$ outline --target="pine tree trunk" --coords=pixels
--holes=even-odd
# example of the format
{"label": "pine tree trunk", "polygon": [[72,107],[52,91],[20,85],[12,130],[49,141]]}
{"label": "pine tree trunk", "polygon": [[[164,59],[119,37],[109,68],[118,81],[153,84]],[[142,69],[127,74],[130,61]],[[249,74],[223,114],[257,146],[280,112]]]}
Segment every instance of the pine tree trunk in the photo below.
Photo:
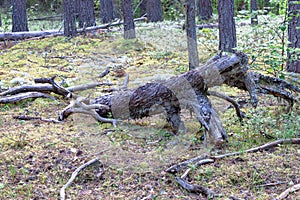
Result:
{"label": "pine tree trunk", "polygon": [[87,27],[95,26],[96,25],[95,18],[94,5],[94,1],[92,0],[79,0],[79,11],[78,16],[79,26],[80,28]]}
{"label": "pine tree trunk", "polygon": [[212,8],[211,1],[209,0],[197,0],[197,5],[199,14],[199,18],[202,20],[207,20],[211,19],[212,15]]}
{"label": "pine tree trunk", "polygon": [[146,0],[146,7],[147,17],[149,22],[154,22],[163,21],[163,15],[161,1],[159,0]]}
{"label": "pine tree trunk", "polygon": [[64,16],[64,35],[67,37],[71,37],[76,35],[76,24],[75,7],[75,0],[63,0]]}
{"label": "pine tree trunk", "polygon": [[234,17],[234,0],[218,0],[219,24],[219,50],[229,52],[233,52],[233,48],[235,48],[237,44],[236,37],[236,31]]}
{"label": "pine tree trunk", "polygon": [[13,11],[12,12],[12,32],[18,32],[29,31],[28,27],[26,11],[26,0],[12,0],[12,7]]}
{"label": "pine tree trunk", "polygon": [[113,21],[114,17],[114,5],[112,0],[100,0],[100,18],[102,23],[109,23]]}
{"label": "pine tree trunk", "polygon": [[122,5],[123,9],[124,27],[124,39],[132,39],[136,37],[135,31],[135,27],[133,13],[133,4],[132,0],[123,0],[123,4]]}
{"label": "pine tree trunk", "polygon": [[0,14],[0,28],[2,26],[2,22],[1,11]]}
{"label": "pine tree trunk", "polygon": [[299,51],[300,45],[300,28],[299,30],[300,24],[300,1],[298,0],[289,0],[288,3],[288,7],[289,19],[290,19],[288,27],[288,32],[289,48],[287,56],[288,56],[287,67],[287,71],[292,72],[300,73],[300,53],[295,51],[297,47]]}
{"label": "pine tree trunk", "polygon": [[251,25],[257,25],[258,23],[258,14],[257,16],[258,7],[257,0],[251,0],[250,4],[252,5],[250,5],[251,9],[250,7],[251,17]]}
{"label": "pine tree trunk", "polygon": [[189,69],[191,70],[196,68],[199,67],[199,60],[197,46],[196,23],[195,25],[195,1],[193,0],[186,0],[185,3],[185,16],[186,14],[185,20],[185,24],[187,40],[188,49],[189,65]]}

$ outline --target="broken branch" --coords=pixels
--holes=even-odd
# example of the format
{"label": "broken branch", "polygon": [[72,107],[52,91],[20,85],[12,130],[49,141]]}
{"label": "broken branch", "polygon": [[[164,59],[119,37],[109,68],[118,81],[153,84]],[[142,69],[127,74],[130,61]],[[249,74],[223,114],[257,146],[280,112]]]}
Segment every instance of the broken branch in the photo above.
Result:
{"label": "broken branch", "polygon": [[276,200],[281,200],[286,198],[289,194],[297,191],[300,190],[300,184],[297,184],[287,189],[278,196],[277,196]]}
{"label": "broken branch", "polygon": [[26,99],[33,98],[49,98],[53,100],[55,100],[55,98],[53,96],[39,92],[27,92],[19,94],[18,94],[11,96],[4,97],[0,97],[0,103],[4,103],[2,104],[9,103],[15,103]]}
{"label": "broken branch", "polygon": [[86,168],[88,166],[93,164],[97,164],[98,163],[99,165],[99,158],[95,158],[91,160],[77,168],[72,174],[70,179],[68,181],[60,190],[60,200],[65,200],[65,195],[66,197],[65,192],[66,188],[70,186],[77,176],[79,172]]}
{"label": "broken branch", "polygon": [[214,196],[214,192],[211,190],[203,186],[195,185],[189,183],[183,179],[179,177],[176,177],[175,179],[178,184],[189,192],[194,193],[198,193],[203,194],[209,198],[207,199],[213,198]]}
{"label": "broken branch", "polygon": [[187,167],[192,164],[197,166],[212,163],[216,160],[222,159],[226,157],[239,155],[241,154],[248,153],[252,153],[265,150],[276,147],[277,146],[283,144],[300,144],[300,138],[292,138],[288,139],[282,139],[272,142],[267,143],[263,145],[246,150],[242,152],[235,152],[214,156],[208,156],[206,155],[198,156],[188,160],[172,166],[167,169],[166,172],[172,173],[176,173],[181,171]]}

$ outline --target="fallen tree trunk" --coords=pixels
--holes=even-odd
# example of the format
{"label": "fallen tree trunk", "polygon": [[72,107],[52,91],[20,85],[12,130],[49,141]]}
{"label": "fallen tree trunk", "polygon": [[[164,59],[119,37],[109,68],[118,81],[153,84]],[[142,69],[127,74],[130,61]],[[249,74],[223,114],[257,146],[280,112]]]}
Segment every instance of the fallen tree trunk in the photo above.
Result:
{"label": "fallen tree trunk", "polygon": [[[112,94],[101,96],[90,102],[91,104],[95,104],[108,106],[109,109],[96,109],[97,113],[101,116],[107,116],[110,112],[114,119],[136,119],[141,118],[155,114],[165,112],[167,120],[173,131],[177,132],[184,129],[184,125],[180,118],[180,112],[182,108],[189,108],[193,109],[200,124],[214,137],[217,144],[221,144],[228,139],[217,114],[214,110],[207,96],[207,90],[212,87],[224,84],[244,90],[249,92],[254,107],[258,102],[257,93],[271,94],[275,96],[279,96],[287,100],[292,105],[295,100],[293,94],[283,89],[285,88],[300,92],[299,89],[288,83],[280,80],[251,72],[248,72],[248,57],[242,53],[238,53],[230,56],[226,55],[223,56],[219,55],[215,56],[204,65],[196,69],[174,77],[168,80],[159,82],[148,83],[136,89],[123,91]],[[73,113],[71,107],[61,114],[61,121]],[[272,89],[273,86],[276,87],[276,82],[280,81],[281,90]],[[281,87],[285,84],[284,88]]]}
{"label": "fallen tree trunk", "polygon": [[[0,41],[13,40],[21,40],[38,37],[60,36],[64,35],[63,34],[63,31],[59,30],[48,30],[46,31],[40,31],[20,32],[8,32],[0,33]],[[108,29],[109,27],[121,25],[123,24],[123,21],[118,21],[116,22],[110,23],[97,26],[89,27],[85,28],[77,29],[77,33],[83,33],[90,32],[102,29]],[[144,21],[147,19],[144,17],[140,17],[142,18],[137,18],[133,20],[135,21]]]}
{"label": "fallen tree trunk", "polygon": [[[223,94],[208,91],[211,87],[218,86],[225,84],[231,87],[235,87],[249,92],[252,104],[256,108],[258,101],[257,93],[268,94],[285,99],[289,104],[289,109],[297,101],[292,92],[300,93],[300,89],[298,87],[278,78],[271,77],[248,71],[248,58],[246,54],[240,53],[230,55],[217,55],[211,59],[204,65],[196,69],[174,77],[164,81],[148,83],[136,89],[127,90],[126,87],[114,93],[101,96],[92,100],[81,97],[73,93],[76,90],[72,88],[65,88],[54,82],[55,77],[47,78],[35,79],[36,83],[42,83],[52,85],[43,88],[35,89],[36,91],[48,93],[50,91],[68,98],[72,98],[71,104],[64,109],[59,116],[59,120],[64,120],[70,115],[74,113],[81,113],[88,114],[97,120],[104,123],[112,123],[115,127],[117,121],[121,119],[136,119],[160,113],[164,113],[172,131],[176,133],[184,129],[184,124],[181,120],[180,115],[181,110],[187,108],[194,111],[199,122],[205,129],[205,131],[214,136],[217,145],[224,143],[228,139],[217,113],[215,112],[207,95],[213,95],[233,103],[239,117],[241,118],[245,115],[239,110],[239,104],[232,99]],[[31,86],[22,88],[15,88],[0,94],[7,95],[12,99],[14,95],[18,95],[16,91],[24,92],[33,91]],[[78,88],[88,88],[100,85],[98,84],[89,84],[91,85]],[[4,104],[6,97],[2,97]],[[108,119],[107,116],[112,116],[112,119]]]}

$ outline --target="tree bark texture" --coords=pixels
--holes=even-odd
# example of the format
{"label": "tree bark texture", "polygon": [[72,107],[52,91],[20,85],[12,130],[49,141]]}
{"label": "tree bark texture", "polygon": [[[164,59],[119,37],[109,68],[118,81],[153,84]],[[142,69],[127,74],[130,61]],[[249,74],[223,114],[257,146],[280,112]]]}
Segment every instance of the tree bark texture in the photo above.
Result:
{"label": "tree bark texture", "polygon": [[2,19],[1,14],[2,14],[0,10],[0,28],[2,25]]}
{"label": "tree bark texture", "polygon": [[109,23],[113,21],[114,17],[114,4],[112,0],[100,0],[100,19],[102,23]]}
{"label": "tree bark texture", "polygon": [[122,3],[123,10],[124,26],[124,39],[131,39],[136,38],[135,29],[135,27],[133,15],[133,1],[131,0],[123,0]]}
{"label": "tree bark texture", "polygon": [[79,0],[79,11],[78,15],[79,27],[82,28],[94,26],[96,25],[95,17],[94,6],[94,1],[92,0]]}
{"label": "tree bark texture", "polygon": [[75,7],[75,0],[63,0],[64,18],[64,35],[67,37],[71,37],[76,35],[76,24]]}
{"label": "tree bark texture", "polygon": [[195,1],[193,0],[186,0],[184,5],[185,7],[185,24],[187,39],[188,52],[189,64],[189,68],[190,70],[199,67],[199,60],[197,46],[196,24],[195,21]]}
{"label": "tree bark texture", "polygon": [[218,18],[219,24],[219,50],[229,52],[233,52],[233,47],[234,49],[237,45],[236,36],[236,30],[234,16],[234,0],[218,0],[218,6],[219,20]]}
{"label": "tree bark texture", "polygon": [[257,16],[258,7],[257,0],[251,0],[250,4],[251,20],[251,25],[257,25],[258,23],[258,14]]}
{"label": "tree bark texture", "polygon": [[162,5],[160,0],[146,0],[146,7],[147,17],[149,22],[156,22],[163,21],[163,16]]}
{"label": "tree bark texture", "polygon": [[12,32],[16,32],[29,31],[28,27],[26,11],[26,0],[12,0]]}
{"label": "tree bark texture", "polygon": [[198,14],[200,15],[198,15],[201,20],[207,20],[211,19],[212,15],[212,11],[213,11],[212,7],[211,2],[210,0],[197,0]]}
{"label": "tree bark texture", "polygon": [[[289,22],[288,29],[288,41],[289,39],[288,52],[287,71],[292,72],[300,73],[300,52],[299,54],[300,46],[300,1],[298,0],[289,0],[288,3]],[[298,52],[294,50],[296,50],[296,48],[298,48]]]}

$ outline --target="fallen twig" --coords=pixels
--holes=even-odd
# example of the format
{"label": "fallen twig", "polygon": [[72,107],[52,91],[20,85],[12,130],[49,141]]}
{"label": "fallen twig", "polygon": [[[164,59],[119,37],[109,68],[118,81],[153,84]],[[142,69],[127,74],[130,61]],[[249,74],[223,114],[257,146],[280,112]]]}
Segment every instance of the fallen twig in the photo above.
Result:
{"label": "fallen twig", "polygon": [[300,144],[300,138],[291,138],[289,139],[282,139],[272,142],[256,147],[243,151],[239,152],[235,152],[214,156],[210,156],[210,157],[206,155],[198,156],[191,159],[172,166],[167,169],[166,171],[170,173],[176,173],[181,171],[189,165],[195,165],[197,166],[212,163],[216,160],[231,156],[234,156],[246,153],[253,153],[259,151],[265,150],[276,147],[277,146],[281,144]]}
{"label": "fallen twig", "polygon": [[68,181],[60,190],[60,200],[65,200],[65,191],[67,187],[69,187],[77,176],[80,171],[84,169],[88,166],[96,163],[99,163],[99,158],[95,158],[77,168],[72,174],[70,179]]}
{"label": "fallen twig", "polygon": [[11,96],[0,97],[0,103],[13,103],[21,101],[26,99],[33,98],[49,98],[53,100],[56,98],[50,95],[39,92],[25,92],[27,93],[22,93]]}
{"label": "fallen twig", "polygon": [[286,184],[289,182],[285,181],[281,182],[283,181],[279,182],[271,183],[268,183],[260,185],[255,186],[258,187],[256,188],[262,187],[277,186],[277,185]]}
{"label": "fallen twig", "polygon": [[281,144],[300,144],[300,138],[292,138],[288,139],[282,139],[267,143],[263,145],[246,150],[242,152],[234,152],[226,154],[215,156],[210,157],[213,159],[220,159],[231,156],[239,155],[245,153],[253,153],[259,151],[266,150],[272,148],[273,148]]}
{"label": "fallen twig", "polygon": [[36,117],[24,115],[20,115],[22,116],[13,116],[14,119],[23,120],[39,120],[43,122],[49,122],[56,123],[60,123],[62,122],[54,119],[47,119],[40,117]]}
{"label": "fallen twig", "polygon": [[[208,157],[207,155],[201,156],[199,156],[186,161],[180,163],[172,166],[167,169],[166,171],[170,173],[175,173],[179,172],[185,168],[190,164],[194,164],[199,162],[200,161],[205,161],[201,163],[201,165],[214,162],[215,161],[211,159],[207,159]],[[200,163],[199,164],[200,166]]]}
{"label": "fallen twig", "polygon": [[276,200],[281,200],[286,198],[290,193],[295,192],[299,190],[300,190],[300,184],[297,184],[287,189],[278,196],[277,195]]}

